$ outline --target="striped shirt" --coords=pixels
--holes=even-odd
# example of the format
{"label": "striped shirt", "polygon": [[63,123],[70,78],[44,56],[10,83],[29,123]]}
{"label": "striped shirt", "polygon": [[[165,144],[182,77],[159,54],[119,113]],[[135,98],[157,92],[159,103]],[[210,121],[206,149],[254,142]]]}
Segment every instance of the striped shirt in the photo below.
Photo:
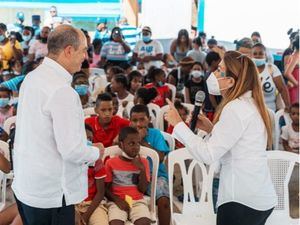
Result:
{"label": "striped shirt", "polygon": [[109,41],[104,44],[101,50],[101,54],[100,52],[101,58],[106,58],[107,60],[116,61],[128,61],[128,54],[126,53],[124,48],[121,43],[113,41]]}
{"label": "striped shirt", "polygon": [[140,32],[138,30],[135,26],[127,25],[121,25],[120,28],[125,40],[130,46],[131,50],[133,50],[136,44],[139,39]]}
{"label": "striped shirt", "polygon": [[23,81],[25,77],[25,75],[19,75],[21,76],[17,76],[9,80],[2,83],[1,82],[1,86],[3,86],[7,88],[12,91],[18,91],[18,89],[19,83]]}

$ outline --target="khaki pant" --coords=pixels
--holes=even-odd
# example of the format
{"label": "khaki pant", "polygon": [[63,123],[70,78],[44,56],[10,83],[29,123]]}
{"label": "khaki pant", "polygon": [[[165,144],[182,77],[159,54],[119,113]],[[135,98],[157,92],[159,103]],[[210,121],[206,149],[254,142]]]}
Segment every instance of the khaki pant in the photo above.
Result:
{"label": "khaki pant", "polygon": [[[89,221],[88,225],[109,225],[108,218],[107,210],[101,203],[95,210],[91,216],[89,220]],[[82,225],[79,218],[80,218],[80,216],[86,212],[91,204],[91,201],[87,201],[86,203],[85,201],[81,203],[76,205],[75,208],[77,220],[76,224],[78,225]]]}
{"label": "khaki pant", "polygon": [[114,202],[108,202],[107,205],[109,222],[111,222],[113,220],[120,220],[124,222],[127,222],[125,221],[129,220],[133,223],[139,219],[143,218],[147,218],[150,219],[150,213],[148,205],[146,200],[142,199],[143,200],[139,200],[133,201],[132,207],[128,215],[126,211],[121,210]]}

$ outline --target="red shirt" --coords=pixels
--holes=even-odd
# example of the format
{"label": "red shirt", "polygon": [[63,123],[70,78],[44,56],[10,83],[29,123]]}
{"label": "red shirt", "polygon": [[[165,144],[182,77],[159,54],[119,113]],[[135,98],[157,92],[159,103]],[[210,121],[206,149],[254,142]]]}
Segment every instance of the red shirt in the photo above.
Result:
{"label": "red shirt", "polygon": [[[112,183],[112,190],[111,188],[112,193],[116,195],[122,199],[125,199],[125,195],[131,196],[133,200],[138,200],[143,199],[144,194],[139,191],[137,186],[138,182],[138,178],[140,173],[136,166],[133,165],[131,161],[126,161],[121,159],[119,156],[107,160],[105,164],[106,174],[105,182]],[[150,181],[150,174],[149,163],[146,158],[141,157],[141,160],[144,165],[146,173],[146,178],[149,183]]]}
{"label": "red shirt", "polygon": [[129,126],[130,122],[131,121],[122,118],[118,116],[113,116],[110,123],[106,129],[103,129],[99,122],[99,118],[100,117],[96,116],[95,117],[87,118],[84,122],[89,125],[93,130],[94,139],[93,137],[93,143],[97,143],[100,142],[105,146],[103,147],[108,147],[112,146],[113,141],[117,136],[122,128],[125,127]]}
{"label": "red shirt", "polygon": [[[92,201],[97,193],[96,180],[99,179],[105,178],[106,176],[105,168],[101,160],[97,160],[94,167],[89,167],[88,170],[88,197],[83,201]],[[106,190],[102,190],[103,192]]]}
{"label": "red shirt", "polygon": [[166,98],[169,97],[170,90],[168,86],[166,85],[160,86],[162,87],[156,87],[153,83],[149,83],[145,85],[145,88],[152,88],[152,87],[156,88],[156,89],[158,93],[157,97],[151,102],[155,104],[156,104],[161,107],[165,105],[166,105]]}
{"label": "red shirt", "polygon": [[[184,148],[185,146],[180,142],[176,139],[175,140],[175,145],[176,149],[180,148]],[[174,127],[171,125],[169,125],[166,132],[170,134],[174,133],[173,132]],[[186,125],[189,126],[189,124],[185,122]]]}

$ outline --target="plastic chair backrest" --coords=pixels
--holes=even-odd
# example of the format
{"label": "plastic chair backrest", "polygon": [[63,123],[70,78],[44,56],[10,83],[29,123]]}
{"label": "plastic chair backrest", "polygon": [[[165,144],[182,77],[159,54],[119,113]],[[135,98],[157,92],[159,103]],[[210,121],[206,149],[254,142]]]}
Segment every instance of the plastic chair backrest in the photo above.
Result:
{"label": "plastic chair backrest", "polygon": [[106,76],[101,76],[99,77],[94,77],[94,79],[92,80],[90,80],[91,92],[91,96],[92,100],[96,101],[98,95],[101,93],[105,92],[105,89],[108,84],[107,79],[106,81]]}
{"label": "plastic chair backrest", "polygon": [[175,139],[168,133],[161,131],[160,131],[164,138],[168,144],[170,151],[176,150],[175,149]]}
{"label": "plastic chair backrest", "polygon": [[169,83],[165,83],[169,88],[172,92],[172,99],[171,99],[173,103],[175,101],[176,93],[176,87],[173,85]]}
{"label": "plastic chair backrest", "polygon": [[12,116],[12,117],[7,118],[4,122],[3,128],[6,133],[8,134],[10,133],[10,129],[13,124],[16,123],[16,116]]}
{"label": "plastic chair backrest", "polygon": [[281,117],[283,116],[285,121],[286,125],[290,124],[292,122],[290,117],[288,113],[284,112],[284,109],[280,109],[282,110],[278,110],[275,114],[275,142],[274,149],[281,150],[282,146],[280,148],[280,140],[281,130],[279,122]]}
{"label": "plastic chair backrest", "polygon": [[0,140],[0,152],[3,151],[4,155],[5,158],[10,161],[10,158],[9,147],[8,143],[4,142],[5,141]]}
{"label": "plastic chair backrest", "polygon": [[[182,214],[200,215],[214,215],[214,211],[212,197],[212,188],[213,170],[212,166],[208,174],[207,172],[206,166],[202,163],[198,161],[194,160],[186,148],[181,148],[183,149],[178,149],[169,153],[168,158],[169,191],[170,195],[170,202],[173,203],[173,187],[174,167],[176,163],[180,168],[181,173],[183,182],[183,191],[184,195],[183,202]],[[199,166],[201,173],[202,177],[202,181],[200,198],[197,203],[195,199],[195,194],[193,188],[193,172],[196,166]],[[192,161],[187,168],[186,164],[186,160]],[[170,204],[171,208],[171,216],[173,213],[173,204]]]}
{"label": "plastic chair backrest", "polygon": [[150,114],[151,115],[149,116],[154,115],[154,118],[151,117],[151,120],[154,127],[155,128],[159,129],[159,124],[160,112],[161,108],[157,105],[153,103],[149,103],[147,106],[149,110]]}
{"label": "plastic chair backrest", "polygon": [[100,68],[90,68],[90,76],[100,76],[105,75],[105,70]]}
{"label": "plastic chair backrest", "polygon": [[84,117],[89,117],[93,115],[97,115],[94,108],[92,107],[87,108],[83,109],[84,115]]}
{"label": "plastic chair backrest", "polygon": [[270,171],[272,181],[278,198],[278,205],[274,208],[274,212],[281,211],[285,213],[288,218],[290,213],[289,198],[289,189],[288,187],[295,164],[297,161],[299,164],[299,159],[297,154],[289,152],[277,150],[272,151],[267,151],[268,164]]}
{"label": "plastic chair backrest", "polygon": [[[151,158],[153,167],[152,168],[151,183],[151,187],[150,206],[150,210],[151,216],[152,218],[156,218],[156,203],[155,205],[156,199],[156,187],[158,170],[159,162],[159,157],[157,153],[153,150],[149,148],[142,146],[141,145],[140,151],[140,155],[145,158],[149,157]],[[106,147],[104,152],[103,159],[106,159],[108,156],[111,157],[123,154],[122,153],[122,150],[116,145],[117,146],[112,146],[107,148]]]}
{"label": "plastic chair backrest", "polygon": [[0,169],[0,191],[1,195],[0,208],[0,212],[5,208],[6,202],[6,182],[7,184],[6,174],[4,174]]}

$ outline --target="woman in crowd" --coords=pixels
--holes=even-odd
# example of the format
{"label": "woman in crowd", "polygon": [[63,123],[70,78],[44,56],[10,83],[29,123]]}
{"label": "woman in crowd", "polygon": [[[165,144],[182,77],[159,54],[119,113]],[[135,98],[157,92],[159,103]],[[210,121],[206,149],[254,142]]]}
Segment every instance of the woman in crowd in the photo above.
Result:
{"label": "woman in crowd", "polygon": [[34,31],[32,27],[26,26],[25,26],[23,30],[22,35],[23,42],[21,42],[21,43],[23,50],[23,61],[24,63],[28,61],[28,57],[29,49],[30,45],[36,40],[33,39],[34,35]]}
{"label": "woman in crowd", "polygon": [[51,28],[44,26],[46,27],[43,27],[36,41],[30,46],[29,51],[28,60],[31,61],[36,61],[37,59],[45,57],[48,53],[47,44],[48,37],[51,30],[49,29]]}
{"label": "woman in crowd", "polygon": [[135,95],[136,91],[142,86],[143,77],[141,73],[139,71],[135,70],[131,72],[130,72],[127,77],[129,82],[129,90],[131,94]]}
{"label": "woman in crowd", "polygon": [[277,66],[273,64],[267,63],[266,49],[264,45],[260,43],[256,43],[252,48],[252,58],[257,67],[259,72],[259,76],[261,80],[262,88],[264,96],[265,104],[266,102],[267,107],[275,112],[279,109],[276,105],[276,99],[280,96],[277,96],[279,93],[282,98],[285,105],[286,111],[288,111],[290,104],[289,94],[281,73]]}
{"label": "woman in crowd", "polygon": [[190,38],[189,37],[188,31],[184,29],[183,29],[179,31],[177,39],[174,40],[171,44],[170,48],[170,52],[177,62],[179,62],[187,55],[188,51],[192,49],[192,42]]}
{"label": "woman in crowd", "polygon": [[124,37],[120,28],[119,27],[115,27],[112,31],[110,41],[106,42],[103,46],[100,53],[101,57],[101,64],[104,65],[105,63],[109,63],[120,67],[126,70],[129,66],[128,61],[128,54],[131,50],[129,45],[125,42]]}

